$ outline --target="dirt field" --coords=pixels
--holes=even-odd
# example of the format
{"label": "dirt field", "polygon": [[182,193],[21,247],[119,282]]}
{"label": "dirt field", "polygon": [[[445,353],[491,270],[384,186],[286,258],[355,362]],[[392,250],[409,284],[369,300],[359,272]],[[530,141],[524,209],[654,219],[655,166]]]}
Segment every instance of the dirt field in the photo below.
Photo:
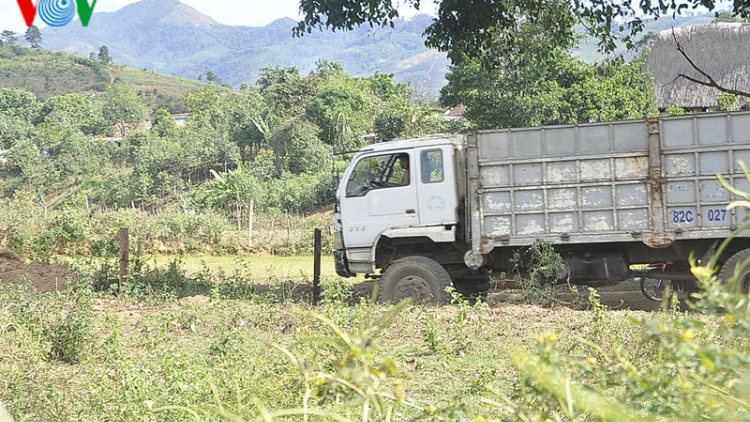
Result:
{"label": "dirt field", "polygon": [[30,263],[26,263],[15,254],[7,251],[0,251],[0,281],[7,284],[14,285],[23,282],[27,277],[32,285],[32,291],[40,293],[64,290],[71,275],[67,268],[58,264]]}

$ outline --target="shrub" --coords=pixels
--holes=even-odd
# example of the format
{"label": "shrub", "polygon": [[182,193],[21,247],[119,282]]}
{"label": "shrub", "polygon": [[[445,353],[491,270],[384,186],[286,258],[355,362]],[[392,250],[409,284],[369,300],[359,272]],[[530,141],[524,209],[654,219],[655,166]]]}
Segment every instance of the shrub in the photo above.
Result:
{"label": "shrub", "polygon": [[717,111],[734,111],[739,109],[738,98],[736,94],[727,93],[723,93],[717,96]]}
{"label": "shrub", "polygon": [[152,236],[159,239],[167,241],[185,242],[191,240],[197,240],[215,246],[220,244],[224,232],[230,230],[230,226],[226,218],[222,215],[210,210],[204,210],[199,213],[195,212],[184,211],[176,207],[170,207],[165,211],[158,214],[150,225],[149,230]]}
{"label": "shrub", "polygon": [[49,358],[71,364],[78,363],[82,354],[86,347],[90,336],[90,307],[77,302],[76,306],[69,310],[59,310],[50,317],[51,319],[44,328],[44,334],[46,339],[50,344]]}
{"label": "shrub", "polygon": [[667,110],[667,115],[670,116],[680,116],[685,114],[685,110],[681,107],[677,106],[670,106]]}
{"label": "shrub", "polygon": [[48,232],[52,234],[55,238],[58,248],[66,252],[71,252],[83,248],[88,238],[89,233],[86,215],[84,212],[77,212],[73,210],[65,210],[53,216],[48,227]]}

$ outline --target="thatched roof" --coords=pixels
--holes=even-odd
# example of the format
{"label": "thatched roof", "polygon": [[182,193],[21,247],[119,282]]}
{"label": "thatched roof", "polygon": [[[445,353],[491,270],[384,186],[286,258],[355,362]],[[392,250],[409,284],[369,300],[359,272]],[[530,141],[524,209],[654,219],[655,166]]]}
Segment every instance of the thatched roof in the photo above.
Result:
{"label": "thatched roof", "polygon": [[[750,93],[750,24],[736,23],[712,23],[673,30],[677,39],[684,48],[687,54],[696,65],[710,75],[722,86]],[[685,108],[711,108],[717,105],[718,90],[691,82],[683,78],[676,79],[680,73],[703,80],[705,80],[687,61],[677,50],[671,29],[660,33],[658,39],[652,47],[645,68],[654,74],[659,108],[665,109],[671,106],[679,106]],[[741,98],[743,104],[748,99]]]}

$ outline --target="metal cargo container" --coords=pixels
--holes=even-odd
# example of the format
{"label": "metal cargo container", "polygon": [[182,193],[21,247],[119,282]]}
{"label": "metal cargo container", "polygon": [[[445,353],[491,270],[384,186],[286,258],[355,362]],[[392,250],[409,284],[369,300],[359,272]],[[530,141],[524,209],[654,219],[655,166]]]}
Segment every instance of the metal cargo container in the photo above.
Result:
{"label": "metal cargo container", "polygon": [[554,244],[573,244],[641,241],[650,247],[665,247],[677,240],[726,238],[748,217],[745,209],[726,210],[727,205],[736,198],[722,186],[715,175],[720,174],[741,190],[750,191],[745,175],[737,163],[741,159],[750,163],[750,112],[734,112],[690,115],[655,119],[577,125],[484,131],[469,135],[467,157],[468,186],[467,235],[474,254],[486,254],[496,247],[528,245],[540,237]]}

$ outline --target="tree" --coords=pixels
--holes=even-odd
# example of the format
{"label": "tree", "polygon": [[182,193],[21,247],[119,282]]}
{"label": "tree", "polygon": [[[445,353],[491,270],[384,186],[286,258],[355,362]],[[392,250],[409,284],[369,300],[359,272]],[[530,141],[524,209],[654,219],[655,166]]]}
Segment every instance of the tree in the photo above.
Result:
{"label": "tree", "polygon": [[749,18],[745,17],[740,17],[733,13],[729,11],[722,11],[715,14],[715,19],[714,17],[713,23],[747,23]]}
{"label": "tree", "polygon": [[98,59],[100,62],[107,66],[111,65],[113,63],[113,59],[111,57],[109,52],[109,48],[105,45],[102,45],[99,50]]}
{"label": "tree", "polygon": [[17,142],[30,139],[33,135],[34,131],[34,127],[22,118],[6,115],[0,113],[0,150],[4,150],[9,148]]}
{"label": "tree", "polygon": [[315,74],[322,79],[325,80],[337,79],[348,75],[341,64],[337,62],[330,62],[319,58],[316,62],[316,69]]}
{"label": "tree", "polygon": [[307,100],[317,92],[318,86],[317,78],[305,78],[301,76],[299,67],[292,67],[282,68],[269,66],[261,69],[256,85],[267,99],[271,108],[282,118],[290,118],[298,115],[304,112]]}
{"label": "tree", "polygon": [[552,124],[567,124],[638,118],[657,115],[657,108],[652,75],[641,71],[643,64],[643,59],[627,64],[619,60],[592,65],[577,61],[567,53],[558,55],[555,59],[538,62],[519,68],[510,66],[489,68],[482,65],[481,59],[468,60],[452,70],[448,77],[449,82],[442,92],[443,105],[453,106],[464,104],[467,108],[465,117],[474,122],[481,128],[523,127]]}
{"label": "tree", "polygon": [[109,123],[117,128],[121,136],[127,136],[128,131],[138,127],[146,118],[147,109],[145,105],[136,94],[132,87],[121,83],[117,83],[111,88],[102,109],[104,117]]}
{"label": "tree", "polygon": [[308,100],[305,113],[322,129],[321,138],[338,151],[362,147],[362,138],[370,128],[370,99],[366,92],[357,85],[354,80],[341,80],[332,83],[322,88],[318,94]]}
{"label": "tree", "polygon": [[7,149],[15,143],[19,141],[29,139],[33,135],[34,129],[31,123],[34,117],[39,111],[40,105],[35,96],[31,93],[23,90],[10,88],[0,88],[0,149]]}
{"label": "tree", "polygon": [[47,152],[52,157],[57,173],[61,176],[82,176],[100,174],[105,170],[110,161],[110,157],[106,148],[103,143],[95,141],[90,137],[75,129],[69,127],[63,128],[55,135],[60,139],[56,146]]}
{"label": "tree", "polygon": [[8,30],[4,30],[0,35],[0,45],[14,45],[17,43],[18,39],[18,34],[13,31]]}
{"label": "tree", "polygon": [[25,184],[27,188],[33,191],[42,191],[54,182],[58,180],[54,167],[49,160],[32,141],[25,140],[15,144],[10,151],[10,158],[11,164],[17,167],[21,176],[21,181]]}
{"label": "tree", "polygon": [[90,98],[79,94],[68,94],[50,98],[44,103],[36,117],[34,122],[38,125],[55,126],[67,126],[76,128],[89,135],[101,135],[106,134],[111,125],[108,126],[103,116],[101,106]]}
{"label": "tree", "polygon": [[308,172],[313,173],[329,168],[332,148],[319,139],[320,129],[316,125],[303,119],[295,119],[287,122],[278,130],[274,132],[270,139],[276,158],[276,168],[279,175],[285,168],[295,174]]}
{"label": "tree", "polygon": [[42,40],[42,34],[40,30],[35,25],[31,25],[28,29],[25,35],[27,41],[33,48],[37,48],[41,46]]}
{"label": "tree", "polygon": [[168,110],[164,109],[159,109],[154,115],[152,128],[151,131],[157,135],[161,137],[168,137],[172,136],[176,134],[178,129],[175,121],[172,115]]}
{"label": "tree", "polygon": [[236,211],[238,230],[242,230],[242,217],[243,209],[247,206],[248,222],[248,246],[252,248],[253,225],[255,205],[255,201],[260,195],[261,185],[255,177],[240,163],[236,169],[225,173],[221,173],[211,170],[214,179],[210,185],[209,202],[224,207],[234,207]]}
{"label": "tree", "polygon": [[218,86],[222,86],[224,83],[222,78],[221,78],[216,74],[212,71],[208,71],[206,75],[206,77],[207,81],[214,84]]}
{"label": "tree", "polygon": [[0,114],[18,116],[30,122],[39,111],[40,105],[35,95],[30,92],[24,90],[11,88],[0,88]]}
{"label": "tree", "polygon": [[264,145],[266,134],[270,134],[278,119],[271,113],[264,97],[256,90],[247,90],[238,95],[233,95],[227,98],[223,104],[223,108],[227,123],[228,136],[235,141],[241,149],[243,160],[251,161]]}
{"label": "tree", "polygon": [[[643,1],[639,2],[606,0],[572,0],[568,1],[510,0],[505,1],[489,0],[438,0],[437,18],[425,32],[427,45],[448,53],[455,64],[463,55],[477,57],[492,50],[494,36],[527,23],[538,24],[547,31],[554,43],[567,43],[575,34],[571,32],[568,20],[581,24],[592,35],[598,39],[600,50],[613,51],[619,37],[631,48],[635,40],[634,36],[643,30],[644,24],[643,19],[677,15],[687,10],[703,7],[713,11],[719,3],[709,0],[694,0],[661,2]],[[397,7],[403,3],[390,0],[300,0],[300,9],[304,17],[293,32],[298,37],[317,28],[326,28],[334,30],[350,30],[363,24],[394,27],[394,21],[400,16]],[[750,17],[750,0],[733,0],[733,16]],[[406,4],[418,10],[422,0],[406,0]],[[618,31],[627,31],[622,35],[618,35]],[[498,55],[488,55],[490,59]]]}

